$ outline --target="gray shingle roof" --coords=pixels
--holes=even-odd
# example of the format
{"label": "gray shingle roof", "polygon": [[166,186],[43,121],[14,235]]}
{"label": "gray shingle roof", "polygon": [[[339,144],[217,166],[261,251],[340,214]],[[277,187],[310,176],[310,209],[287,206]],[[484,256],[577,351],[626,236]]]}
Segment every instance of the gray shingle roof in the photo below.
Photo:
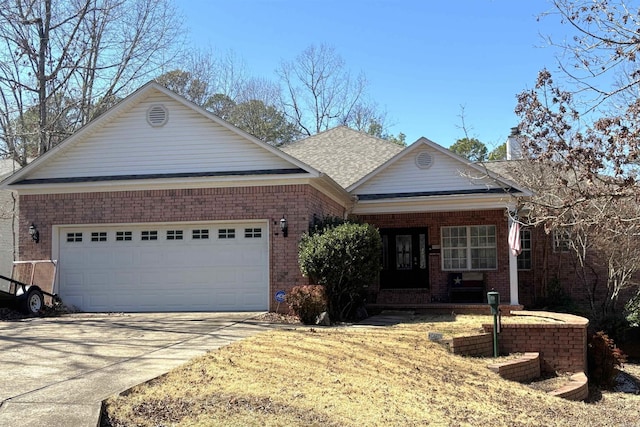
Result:
{"label": "gray shingle roof", "polygon": [[346,188],[374,170],[404,149],[402,146],[370,135],[363,132],[355,131],[344,126],[340,126],[289,144],[281,147],[283,151],[316,169],[328,175],[342,187]]}

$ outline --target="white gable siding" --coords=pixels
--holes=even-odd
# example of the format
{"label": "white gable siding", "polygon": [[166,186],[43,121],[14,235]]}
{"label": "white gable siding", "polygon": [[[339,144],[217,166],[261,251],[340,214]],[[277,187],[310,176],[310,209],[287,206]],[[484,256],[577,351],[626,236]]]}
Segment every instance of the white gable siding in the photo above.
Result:
{"label": "white gable siding", "polygon": [[[415,192],[426,192],[456,190],[473,190],[497,187],[490,179],[472,179],[463,172],[474,177],[481,177],[482,174],[476,171],[471,171],[462,163],[433,149],[425,148],[412,151],[386,168],[354,190],[357,195],[378,194],[389,194]],[[431,166],[426,169],[419,168],[416,164],[416,156],[426,150],[432,157],[433,161]]]}
{"label": "white gable siding", "polygon": [[[150,96],[91,134],[87,139],[81,141],[35,170],[24,178],[31,179],[100,176],[204,172],[217,172],[288,169],[297,167],[255,143],[229,130],[157,91],[152,91]],[[163,127],[152,127],[147,122],[146,117],[149,106],[162,103],[168,110],[168,121]]]}

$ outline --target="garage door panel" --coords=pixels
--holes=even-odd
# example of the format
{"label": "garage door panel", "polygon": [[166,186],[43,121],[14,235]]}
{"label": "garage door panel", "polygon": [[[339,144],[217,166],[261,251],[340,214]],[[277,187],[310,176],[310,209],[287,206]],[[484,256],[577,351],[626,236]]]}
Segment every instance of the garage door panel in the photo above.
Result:
{"label": "garage door panel", "polygon": [[[268,308],[268,245],[265,222],[244,225],[212,224],[195,226],[186,224],[132,226],[128,225],[84,228],[80,227],[60,228],[59,292],[64,302],[86,311],[163,311],[264,310]],[[156,240],[142,240],[144,231],[155,232]],[[262,237],[245,238],[245,228],[253,231],[248,234]]]}
{"label": "garage door panel", "polygon": [[98,294],[92,295],[88,298],[89,300],[89,305],[96,308],[96,310],[101,311],[107,311],[112,305],[112,300],[110,296],[111,295],[99,293]]}
{"label": "garage door panel", "polygon": [[166,258],[166,254],[159,248],[148,247],[148,248],[141,247],[139,250],[139,264],[144,265],[148,267],[154,267],[158,268],[164,266],[168,261]]}
{"label": "garage door panel", "polygon": [[86,273],[84,283],[86,287],[97,289],[95,291],[107,289],[111,281],[110,272],[106,271],[95,271],[97,272]]}
{"label": "garage door panel", "polygon": [[242,296],[242,300],[241,303],[250,307],[258,307],[261,301],[261,297],[262,296],[257,293],[251,293],[247,292]]}
{"label": "garage door panel", "polygon": [[136,251],[130,247],[118,247],[112,251],[112,258],[113,266],[116,266],[120,269],[129,268],[136,264],[138,260],[136,255]]}

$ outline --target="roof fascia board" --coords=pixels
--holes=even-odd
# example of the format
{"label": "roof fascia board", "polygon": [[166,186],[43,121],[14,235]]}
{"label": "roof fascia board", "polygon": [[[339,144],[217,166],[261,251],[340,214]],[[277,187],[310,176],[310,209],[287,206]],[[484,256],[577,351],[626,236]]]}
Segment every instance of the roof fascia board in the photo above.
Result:
{"label": "roof fascia board", "polygon": [[202,188],[247,187],[308,184],[310,179],[309,173],[283,176],[250,176],[242,177],[236,176],[218,177],[214,180],[205,178],[183,178],[135,180],[104,182],[87,182],[68,184],[39,184],[17,185],[11,186],[11,190],[16,191],[20,194],[58,194],[104,192],[183,189]]}
{"label": "roof fascia board", "polygon": [[334,201],[346,208],[349,209],[354,205],[354,197],[327,175],[322,173],[319,178],[310,179],[310,185],[315,188]]}

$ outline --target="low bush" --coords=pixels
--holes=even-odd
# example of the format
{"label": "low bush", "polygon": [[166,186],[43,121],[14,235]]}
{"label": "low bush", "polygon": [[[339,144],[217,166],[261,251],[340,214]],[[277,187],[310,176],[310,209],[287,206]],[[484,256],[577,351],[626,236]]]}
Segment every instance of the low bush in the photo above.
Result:
{"label": "low bush", "polygon": [[601,331],[589,336],[588,345],[588,367],[589,381],[595,385],[608,388],[612,387],[617,373],[617,368],[622,366],[625,361],[625,355],[615,344],[613,340],[607,336],[606,332]]}
{"label": "low bush", "polygon": [[304,324],[314,324],[318,315],[327,310],[327,300],[324,287],[320,285],[295,286],[286,296],[286,301],[293,313],[299,317]]}
{"label": "low bush", "polygon": [[336,226],[324,228],[322,232],[314,234],[307,234],[302,237],[299,247],[299,262],[302,273],[315,283],[325,287],[330,318],[340,321],[355,315],[364,298],[367,287],[375,281],[380,270],[381,239],[378,230],[369,224],[344,223]]}

